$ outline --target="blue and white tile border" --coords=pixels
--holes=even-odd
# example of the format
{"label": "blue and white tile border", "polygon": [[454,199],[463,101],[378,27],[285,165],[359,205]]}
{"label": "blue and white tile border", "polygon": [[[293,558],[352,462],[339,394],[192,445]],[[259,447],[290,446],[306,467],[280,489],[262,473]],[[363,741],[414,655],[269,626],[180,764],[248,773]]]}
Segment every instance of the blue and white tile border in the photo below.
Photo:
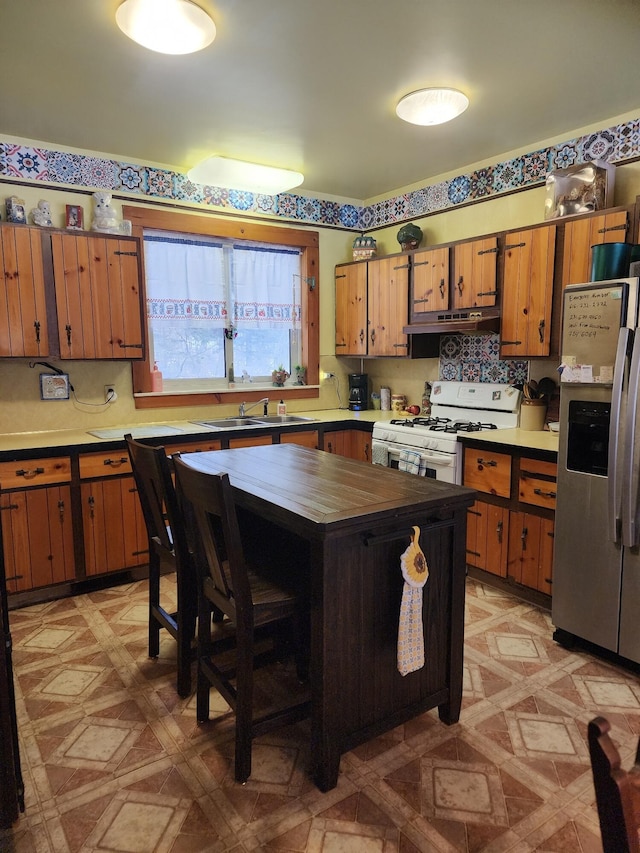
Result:
{"label": "blue and white tile border", "polygon": [[194,203],[245,214],[260,214],[307,224],[330,226],[357,231],[365,231],[388,226],[501,195],[543,184],[549,171],[581,162],[600,159],[617,165],[640,157],[640,118],[622,124],[610,127],[465,174],[366,206],[347,204],[288,193],[272,196],[194,184],[184,174],[154,167],[18,144],[10,141],[0,141],[0,178],[106,190],[170,202]]}

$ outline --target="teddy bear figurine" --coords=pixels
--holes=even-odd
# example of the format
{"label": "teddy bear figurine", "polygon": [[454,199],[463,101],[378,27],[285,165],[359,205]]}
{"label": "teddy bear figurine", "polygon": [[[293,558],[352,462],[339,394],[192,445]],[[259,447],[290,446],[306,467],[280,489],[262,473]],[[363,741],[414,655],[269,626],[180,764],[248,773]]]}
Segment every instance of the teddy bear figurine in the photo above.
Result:
{"label": "teddy bear figurine", "polygon": [[52,222],[49,202],[41,199],[38,203],[37,207],[32,209],[31,212],[33,223],[38,226],[50,227],[52,226]]}
{"label": "teddy bear figurine", "polygon": [[115,211],[111,204],[111,193],[98,191],[93,194],[95,205],[92,224],[92,230],[108,233],[120,233],[120,228]]}

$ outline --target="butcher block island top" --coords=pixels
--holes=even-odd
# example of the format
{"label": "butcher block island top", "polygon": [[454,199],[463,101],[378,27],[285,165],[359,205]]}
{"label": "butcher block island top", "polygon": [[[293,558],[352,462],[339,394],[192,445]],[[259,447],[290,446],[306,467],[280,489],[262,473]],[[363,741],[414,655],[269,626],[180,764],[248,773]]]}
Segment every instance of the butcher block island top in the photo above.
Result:
{"label": "butcher block island top", "polygon": [[[341,753],[436,706],[443,723],[455,723],[459,719],[462,691],[465,572],[466,513],[476,494],[472,490],[290,444],[279,444],[206,452],[183,457],[193,467],[209,473],[227,472],[240,510],[245,545],[274,570],[285,563],[308,580],[311,598],[311,646],[310,675],[312,700],[311,771],[318,787],[326,791],[337,784]],[[410,545],[416,527],[428,568],[428,579],[422,591],[423,666],[403,676],[398,672],[398,627],[405,584],[400,559]]]}

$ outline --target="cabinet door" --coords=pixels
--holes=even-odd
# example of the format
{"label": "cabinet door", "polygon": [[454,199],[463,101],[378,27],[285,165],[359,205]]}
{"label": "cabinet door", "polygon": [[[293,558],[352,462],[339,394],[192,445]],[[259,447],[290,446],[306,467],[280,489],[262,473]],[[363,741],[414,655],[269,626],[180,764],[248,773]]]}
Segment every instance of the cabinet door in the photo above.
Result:
{"label": "cabinet door", "polygon": [[429,249],[414,253],[411,268],[411,302],[410,313],[412,322],[418,322],[424,312],[441,311],[449,309],[449,246],[435,249]]}
{"label": "cabinet door", "polygon": [[133,477],[112,477],[108,479],[81,484],[81,493],[84,541],[85,569],[87,576],[91,576],[146,564],[148,560],[148,539]]}
{"label": "cabinet door", "polygon": [[454,264],[453,285],[453,309],[496,306],[497,301],[497,286],[496,282],[497,258],[497,237],[488,237],[455,245],[453,249]]}
{"label": "cabinet door", "polygon": [[546,356],[550,354],[551,313],[552,309],[556,225],[508,233],[505,238],[504,265],[504,275],[502,291],[501,344],[502,357],[523,357]]}
{"label": "cabinet door", "polygon": [[67,234],[51,234],[61,358],[76,359],[139,359],[143,357],[143,319],[140,292],[139,243],[135,238],[124,238]]}
{"label": "cabinet door", "polygon": [[372,437],[370,433],[357,430],[349,430],[349,451],[348,455],[352,458],[361,461],[370,463],[372,461],[371,446]]}
{"label": "cabinet door", "polygon": [[3,493],[0,503],[5,568],[8,592],[14,593],[72,580],[75,576],[74,550],[70,490],[68,485],[28,489]]}
{"label": "cabinet door", "polygon": [[507,573],[508,539],[509,527],[509,509],[488,504],[482,501],[476,501],[467,514],[467,563],[471,565],[501,577],[506,577]]}
{"label": "cabinet door", "polygon": [[409,351],[408,336],[401,331],[408,324],[409,268],[407,256],[393,256],[368,262],[368,354],[372,356],[407,356]]}
{"label": "cabinet door", "polygon": [[350,430],[339,430],[325,433],[323,439],[323,449],[327,452],[343,456],[350,456]]}
{"label": "cabinet door", "polygon": [[4,283],[4,297],[0,302],[0,356],[41,357],[49,354],[49,335],[46,310],[43,256],[41,231],[21,225],[1,224],[0,229],[0,262]]}
{"label": "cabinet door", "polygon": [[336,355],[365,355],[367,351],[367,262],[357,263],[337,266],[335,272],[335,300],[336,330],[335,349]]}
{"label": "cabinet door", "polygon": [[553,521],[532,514],[512,511],[510,515],[509,526],[508,563],[508,576],[518,583],[551,595],[553,549]]}
{"label": "cabinet door", "polygon": [[628,214],[625,210],[598,214],[580,219],[570,221],[565,224],[562,276],[562,288],[569,284],[589,282],[591,273],[591,246],[609,242],[625,242],[628,225]]}
{"label": "cabinet door", "polygon": [[318,449],[318,432],[315,430],[311,431],[283,432],[280,435],[280,443],[291,443],[315,449]]}

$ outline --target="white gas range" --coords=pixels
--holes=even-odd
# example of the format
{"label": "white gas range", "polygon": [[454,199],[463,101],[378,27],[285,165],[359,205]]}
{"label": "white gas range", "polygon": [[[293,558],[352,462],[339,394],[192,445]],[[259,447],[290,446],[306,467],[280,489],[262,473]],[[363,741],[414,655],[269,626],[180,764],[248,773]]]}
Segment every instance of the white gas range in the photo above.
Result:
{"label": "white gas range", "polygon": [[462,484],[462,448],[457,439],[458,434],[487,430],[517,427],[521,392],[512,386],[501,384],[443,381],[438,381],[432,384],[431,399],[431,413],[430,417],[398,418],[374,423],[372,441],[372,458],[374,463],[409,471],[454,484]]}

